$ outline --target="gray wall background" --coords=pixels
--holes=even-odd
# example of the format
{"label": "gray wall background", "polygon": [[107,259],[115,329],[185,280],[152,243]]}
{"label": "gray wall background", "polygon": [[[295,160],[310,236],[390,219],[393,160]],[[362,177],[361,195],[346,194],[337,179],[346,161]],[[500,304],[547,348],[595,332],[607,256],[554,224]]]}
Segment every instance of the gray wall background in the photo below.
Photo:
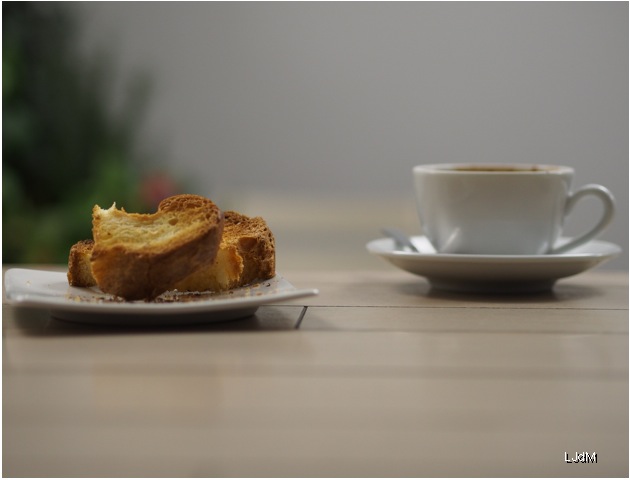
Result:
{"label": "gray wall background", "polygon": [[[115,51],[123,73],[147,67],[154,75],[156,88],[145,132],[148,143],[194,180],[202,193],[218,196],[240,191],[271,191],[288,197],[304,194],[345,198],[412,198],[410,171],[414,164],[448,162],[522,162],[566,164],[577,168],[576,186],[594,181],[610,187],[618,201],[618,216],[602,238],[622,245],[625,253],[607,268],[628,269],[628,2],[545,2],[261,3],[92,2],[67,4],[82,15],[86,52],[106,44]],[[569,221],[568,234],[576,232],[600,212],[598,203],[585,201]],[[375,219],[375,229],[383,223]]]}

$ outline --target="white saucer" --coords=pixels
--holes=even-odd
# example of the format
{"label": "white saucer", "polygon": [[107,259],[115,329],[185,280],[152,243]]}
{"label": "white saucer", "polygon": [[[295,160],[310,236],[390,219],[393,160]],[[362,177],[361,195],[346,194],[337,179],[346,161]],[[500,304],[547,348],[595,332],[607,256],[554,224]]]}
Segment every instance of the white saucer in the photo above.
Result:
{"label": "white saucer", "polygon": [[434,288],[441,290],[490,293],[499,293],[536,292],[550,290],[558,279],[578,274],[596,266],[622,252],[620,246],[604,241],[594,240],[563,254],[545,255],[488,255],[444,254],[434,253],[427,239],[422,236],[410,238],[421,253],[396,250],[394,240],[389,238],[373,240],[366,245],[368,251],[385,259],[403,270],[426,278]]}
{"label": "white saucer", "polygon": [[29,269],[13,268],[5,272],[5,289],[8,302],[20,306],[45,309],[50,311],[51,316],[64,320],[82,323],[131,326],[178,325],[218,322],[237,319],[253,315],[259,306],[318,294],[317,289],[297,289],[279,274],[268,280],[252,285],[234,289],[224,293],[213,293],[189,294],[167,293],[150,302],[140,301],[121,301],[103,293],[97,287],[81,288],[69,286],[65,272],[46,271]]}

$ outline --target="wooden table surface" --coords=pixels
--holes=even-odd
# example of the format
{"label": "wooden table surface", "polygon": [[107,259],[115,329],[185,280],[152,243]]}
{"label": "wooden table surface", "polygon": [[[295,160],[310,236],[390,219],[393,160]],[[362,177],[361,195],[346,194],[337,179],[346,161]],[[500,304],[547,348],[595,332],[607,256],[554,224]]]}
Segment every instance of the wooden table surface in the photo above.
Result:
{"label": "wooden table surface", "polygon": [[289,477],[511,476],[628,477],[628,273],[591,272],[560,281],[551,293],[518,296],[458,295],[431,290],[425,280],[393,269],[388,271],[295,271],[282,273],[295,287],[318,288],[320,295],[261,307],[253,318],[190,327],[118,328],[65,323],[51,318],[47,311],[16,307],[3,301],[3,476],[10,476]]}

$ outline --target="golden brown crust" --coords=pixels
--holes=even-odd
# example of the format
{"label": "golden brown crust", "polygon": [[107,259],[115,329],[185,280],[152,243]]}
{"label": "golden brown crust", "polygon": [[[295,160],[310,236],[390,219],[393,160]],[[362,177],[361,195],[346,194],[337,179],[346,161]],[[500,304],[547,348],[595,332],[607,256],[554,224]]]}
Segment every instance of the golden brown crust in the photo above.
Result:
{"label": "golden brown crust", "polygon": [[225,243],[235,245],[243,258],[244,268],[242,275],[242,284],[248,284],[260,280],[272,278],[275,274],[275,239],[265,220],[260,217],[250,217],[233,211],[229,211],[225,213],[227,232],[223,236]]}
{"label": "golden brown crust", "polygon": [[70,250],[68,264],[68,271],[67,275],[68,281],[71,286],[84,287],[89,287],[97,285],[91,270],[90,259],[94,243],[93,240],[82,240],[73,245]]}
{"label": "golden brown crust", "polygon": [[[217,255],[214,261],[198,269],[184,279],[177,282],[172,288],[181,291],[224,291],[271,278],[276,275],[275,266],[275,240],[271,231],[262,217],[249,217],[234,211],[227,211],[225,215],[223,234]],[[88,264],[91,253],[91,247],[78,249],[77,244],[73,248]],[[88,276],[81,277],[82,282],[73,284],[77,286],[90,286],[95,284],[90,271]],[[69,268],[68,276],[74,278],[78,276],[74,266],[79,264],[75,261]]]}
{"label": "golden brown crust", "polygon": [[91,270],[99,288],[104,292],[120,296],[128,300],[151,299],[172,288],[179,281],[202,266],[213,262],[219,247],[224,223],[223,214],[212,201],[195,195],[179,195],[162,201],[155,214],[130,214],[113,206],[106,211],[95,205],[93,212],[93,229],[94,245],[91,257]]}
{"label": "golden brown crust", "polygon": [[244,266],[243,259],[238,253],[237,249],[233,246],[228,246],[222,243],[214,262],[199,269],[175,284],[174,289],[183,292],[199,292],[212,291],[217,292],[224,291],[244,285],[241,281]]}
{"label": "golden brown crust", "polygon": [[214,263],[203,267],[178,283],[175,288],[181,291],[223,291],[240,287],[275,276],[275,240],[271,231],[262,217],[251,217],[232,211],[226,211],[224,229],[219,253]]}

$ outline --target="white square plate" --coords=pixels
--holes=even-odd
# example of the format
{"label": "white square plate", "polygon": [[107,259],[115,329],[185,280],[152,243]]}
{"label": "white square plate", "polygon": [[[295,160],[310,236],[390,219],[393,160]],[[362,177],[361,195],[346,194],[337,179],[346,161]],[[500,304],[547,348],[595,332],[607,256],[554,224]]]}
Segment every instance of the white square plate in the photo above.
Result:
{"label": "white square plate", "polygon": [[318,294],[317,289],[297,289],[281,276],[277,275],[271,279],[248,286],[221,293],[186,293],[168,292],[152,301],[124,301],[102,292],[96,287],[80,288],[69,286],[65,272],[46,271],[31,269],[13,268],[5,272],[5,289],[8,302],[15,305],[46,309],[50,311],[52,316],[63,320],[84,323],[123,325],[151,325],[205,323],[231,320],[253,315],[259,306]]}

